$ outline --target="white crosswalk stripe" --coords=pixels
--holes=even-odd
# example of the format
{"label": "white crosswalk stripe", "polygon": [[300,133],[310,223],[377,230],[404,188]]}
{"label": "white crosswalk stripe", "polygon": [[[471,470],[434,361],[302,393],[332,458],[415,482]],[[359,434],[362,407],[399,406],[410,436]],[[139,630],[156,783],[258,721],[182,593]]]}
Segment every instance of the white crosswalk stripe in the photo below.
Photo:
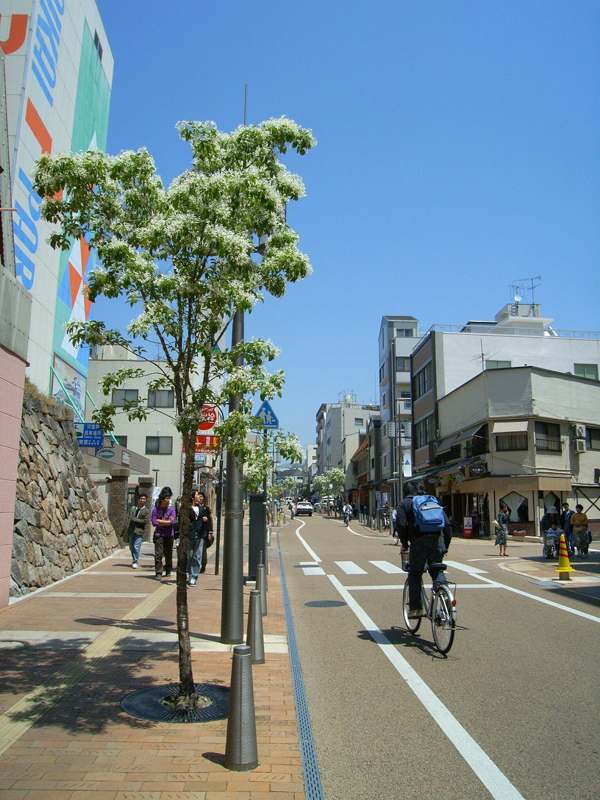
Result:
{"label": "white crosswalk stripe", "polygon": [[340,567],[346,574],[351,575],[366,575],[367,572],[352,561],[335,561],[336,565]]}
{"label": "white crosswalk stripe", "polygon": [[399,565],[391,563],[387,561],[371,561],[369,562],[379,569],[388,574],[397,574],[404,573],[404,570]]}

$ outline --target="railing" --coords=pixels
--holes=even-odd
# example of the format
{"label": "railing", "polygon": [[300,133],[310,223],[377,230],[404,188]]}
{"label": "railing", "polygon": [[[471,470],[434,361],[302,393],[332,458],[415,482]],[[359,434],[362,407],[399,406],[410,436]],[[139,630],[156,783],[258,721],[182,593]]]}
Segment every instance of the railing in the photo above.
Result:
{"label": "railing", "polygon": [[420,341],[433,331],[460,333],[467,335],[474,335],[488,334],[527,337],[566,338],[600,340],[600,331],[557,330],[549,327],[533,329],[499,325],[482,325],[475,322],[472,326],[467,325],[433,324],[423,336]]}

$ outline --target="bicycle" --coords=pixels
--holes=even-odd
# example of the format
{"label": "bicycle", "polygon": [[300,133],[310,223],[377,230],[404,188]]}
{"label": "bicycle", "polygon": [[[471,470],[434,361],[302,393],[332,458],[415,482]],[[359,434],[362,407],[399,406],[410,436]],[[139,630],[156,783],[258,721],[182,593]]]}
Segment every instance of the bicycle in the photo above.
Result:
{"label": "bicycle", "polygon": [[[442,655],[448,653],[453,643],[456,625],[456,601],[449,583],[444,580],[440,580],[440,575],[447,569],[447,565],[441,563],[429,564],[429,568],[438,569],[438,575],[432,585],[429,597],[421,579],[421,587],[423,614],[420,618],[408,618],[409,600],[408,577],[405,583],[403,593],[403,613],[406,626],[409,632],[415,636],[424,617],[431,620],[433,638],[436,647]],[[406,573],[409,569],[408,553],[402,553],[402,567]]]}

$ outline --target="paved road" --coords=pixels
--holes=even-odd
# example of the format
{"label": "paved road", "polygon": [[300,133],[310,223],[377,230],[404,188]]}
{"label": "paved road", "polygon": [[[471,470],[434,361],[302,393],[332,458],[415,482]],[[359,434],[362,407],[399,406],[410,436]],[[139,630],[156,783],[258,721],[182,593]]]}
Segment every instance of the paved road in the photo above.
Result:
{"label": "paved road", "polygon": [[425,620],[416,638],[407,634],[400,611],[404,573],[399,571],[399,550],[388,535],[376,535],[355,521],[347,530],[339,520],[315,517],[295,519],[279,536],[324,793],[326,800],[392,798],[482,798],[542,800],[570,797],[598,799],[598,768],[600,748],[598,669],[600,650],[600,553],[593,553],[586,564],[576,563],[578,583],[558,587],[554,580],[553,563],[541,561],[539,543],[509,543],[509,559],[500,559],[491,541],[455,540],[450,549],[448,579],[457,583],[459,631],[449,657],[441,657],[433,647],[430,625]]}

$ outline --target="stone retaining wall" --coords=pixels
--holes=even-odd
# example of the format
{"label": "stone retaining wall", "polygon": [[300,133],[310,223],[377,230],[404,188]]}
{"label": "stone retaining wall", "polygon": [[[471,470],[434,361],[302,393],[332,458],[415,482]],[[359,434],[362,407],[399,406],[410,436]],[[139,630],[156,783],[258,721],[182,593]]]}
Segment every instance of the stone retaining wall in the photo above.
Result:
{"label": "stone retaining wall", "polygon": [[77,572],[111,554],[120,544],[79,450],[74,429],[71,410],[26,395],[24,399],[19,449],[19,463],[17,476],[10,586],[10,596],[20,596]]}

